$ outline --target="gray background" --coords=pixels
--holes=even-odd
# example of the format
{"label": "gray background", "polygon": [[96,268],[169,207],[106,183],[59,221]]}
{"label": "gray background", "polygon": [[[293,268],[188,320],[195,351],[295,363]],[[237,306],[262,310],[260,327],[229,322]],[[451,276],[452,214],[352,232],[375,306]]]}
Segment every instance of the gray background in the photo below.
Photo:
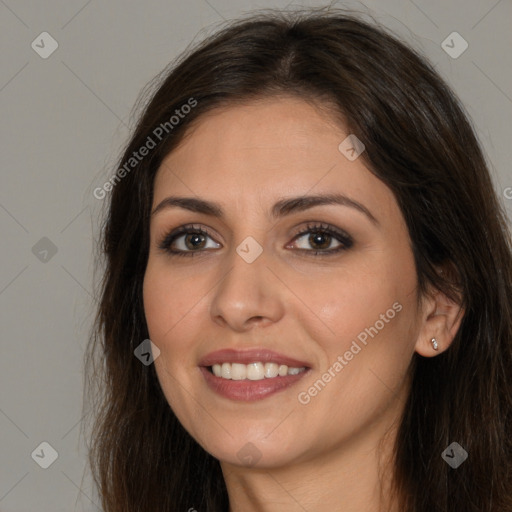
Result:
{"label": "gray background", "polygon": [[[0,36],[2,52],[0,83],[2,185],[0,195],[0,223],[2,231],[2,256],[0,270],[1,351],[0,366],[0,511],[5,512],[32,511],[93,511],[100,510],[86,463],[86,448],[79,429],[82,416],[83,356],[93,312],[93,242],[98,233],[98,218],[105,205],[91,194],[115,171],[115,162],[129,133],[131,110],[142,87],[189,44],[212,32],[222,21],[256,8],[298,6],[285,0],[269,2],[218,0],[123,2],[119,0],[52,0],[38,3],[20,0],[0,0]],[[512,104],[511,32],[512,6],[511,0],[414,0],[338,2],[338,5],[366,11],[426,54],[463,100],[485,150],[499,195],[512,220],[511,126]],[[440,44],[455,30],[469,43],[468,49],[457,58],[450,57]],[[45,60],[30,45],[45,30],[58,42],[58,49]],[[45,440],[58,452],[58,458],[45,470],[30,455]],[[324,1],[299,4],[322,6]]]}

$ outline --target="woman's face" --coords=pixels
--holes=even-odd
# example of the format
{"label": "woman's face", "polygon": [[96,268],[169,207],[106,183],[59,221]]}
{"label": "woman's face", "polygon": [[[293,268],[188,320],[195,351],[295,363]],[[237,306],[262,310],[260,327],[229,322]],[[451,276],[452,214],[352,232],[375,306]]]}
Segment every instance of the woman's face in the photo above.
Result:
{"label": "woman's face", "polygon": [[[267,99],[215,111],[203,117],[184,142],[165,159],[155,178],[149,259],[144,280],[144,304],[150,339],[161,351],[154,364],[167,401],[184,427],[206,450],[225,463],[269,467],[301,462],[365,443],[373,446],[398,416],[408,390],[407,372],[421,328],[422,315],[417,302],[417,278],[407,227],[391,190],[368,171],[348,142],[339,147],[349,134],[323,113],[300,99],[288,97]],[[167,250],[159,247],[168,234],[187,224],[186,232],[167,239]],[[330,204],[310,199],[338,195],[339,202]],[[165,198],[189,199],[180,206]]]}

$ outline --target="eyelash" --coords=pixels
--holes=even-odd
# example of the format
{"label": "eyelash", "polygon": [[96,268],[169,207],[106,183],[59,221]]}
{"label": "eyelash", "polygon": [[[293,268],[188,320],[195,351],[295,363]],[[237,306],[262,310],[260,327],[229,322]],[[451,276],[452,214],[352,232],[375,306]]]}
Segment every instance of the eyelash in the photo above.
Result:
{"label": "eyelash", "polygon": [[[336,239],[341,245],[335,249],[325,250],[317,250],[297,249],[300,251],[311,253],[315,256],[331,256],[352,247],[353,241],[351,237],[342,231],[329,225],[320,223],[316,224],[307,224],[306,228],[295,235],[293,241],[300,238],[304,235],[310,233],[317,233],[326,234]],[[202,250],[187,251],[171,249],[172,243],[183,234],[198,234],[213,238],[210,234],[207,229],[194,227],[191,223],[176,229],[165,235],[158,245],[159,249],[173,256],[188,257],[194,256],[205,251],[204,249]]]}

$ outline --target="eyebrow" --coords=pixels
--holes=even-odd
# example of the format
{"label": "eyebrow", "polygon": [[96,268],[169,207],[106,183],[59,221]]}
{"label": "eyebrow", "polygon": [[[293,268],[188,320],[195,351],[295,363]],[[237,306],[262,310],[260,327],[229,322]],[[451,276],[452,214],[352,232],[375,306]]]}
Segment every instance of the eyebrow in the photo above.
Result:
{"label": "eyebrow", "polygon": [[[285,198],[278,201],[274,204],[271,210],[271,216],[275,219],[299,212],[318,206],[327,205],[339,205],[353,208],[362,213],[375,225],[379,225],[379,223],[373,214],[362,204],[342,194],[328,194],[324,195],[316,195]],[[151,214],[153,216],[164,209],[178,207],[194,212],[216,217],[222,219],[225,217],[222,207],[217,203],[193,197],[189,197],[169,196],[160,202],[155,208]]]}

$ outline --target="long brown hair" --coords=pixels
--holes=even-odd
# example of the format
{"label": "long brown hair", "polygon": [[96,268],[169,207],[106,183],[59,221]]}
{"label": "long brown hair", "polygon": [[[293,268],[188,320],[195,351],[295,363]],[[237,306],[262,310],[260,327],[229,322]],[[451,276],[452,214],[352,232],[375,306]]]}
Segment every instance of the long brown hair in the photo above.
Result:
{"label": "long brown hair", "polygon": [[[134,355],[134,349],[149,337],[142,303],[142,284],[149,252],[149,224],[154,176],[164,157],[177,146],[194,122],[211,109],[245,100],[281,94],[294,95],[327,107],[366,145],[362,157],[369,169],[393,191],[408,226],[421,292],[433,285],[461,303],[465,312],[460,328],[450,348],[435,358],[424,358],[415,353],[412,363],[412,385],[395,445],[394,487],[404,512],[512,512],[512,269],[511,242],[504,214],[496,196],[482,151],[462,105],[425,58],[385,29],[339,9],[287,12],[265,11],[231,23],[186,52],[149,86],[141,100],[142,111],[107,193],[109,209],[104,221],[100,246],[104,263],[96,321],[86,355],[88,395],[95,420],[90,436],[90,463],[105,512],[164,512],[194,509],[199,511],[222,512],[228,510],[228,497],[219,462],[197,444],[176,419],[159,385],[153,364],[145,367]],[[468,451],[468,460],[453,470],[440,455],[454,441]],[[129,159],[151,139],[155,146],[138,162]],[[440,275],[439,266],[452,270]],[[170,122],[176,110],[183,114]]]}

